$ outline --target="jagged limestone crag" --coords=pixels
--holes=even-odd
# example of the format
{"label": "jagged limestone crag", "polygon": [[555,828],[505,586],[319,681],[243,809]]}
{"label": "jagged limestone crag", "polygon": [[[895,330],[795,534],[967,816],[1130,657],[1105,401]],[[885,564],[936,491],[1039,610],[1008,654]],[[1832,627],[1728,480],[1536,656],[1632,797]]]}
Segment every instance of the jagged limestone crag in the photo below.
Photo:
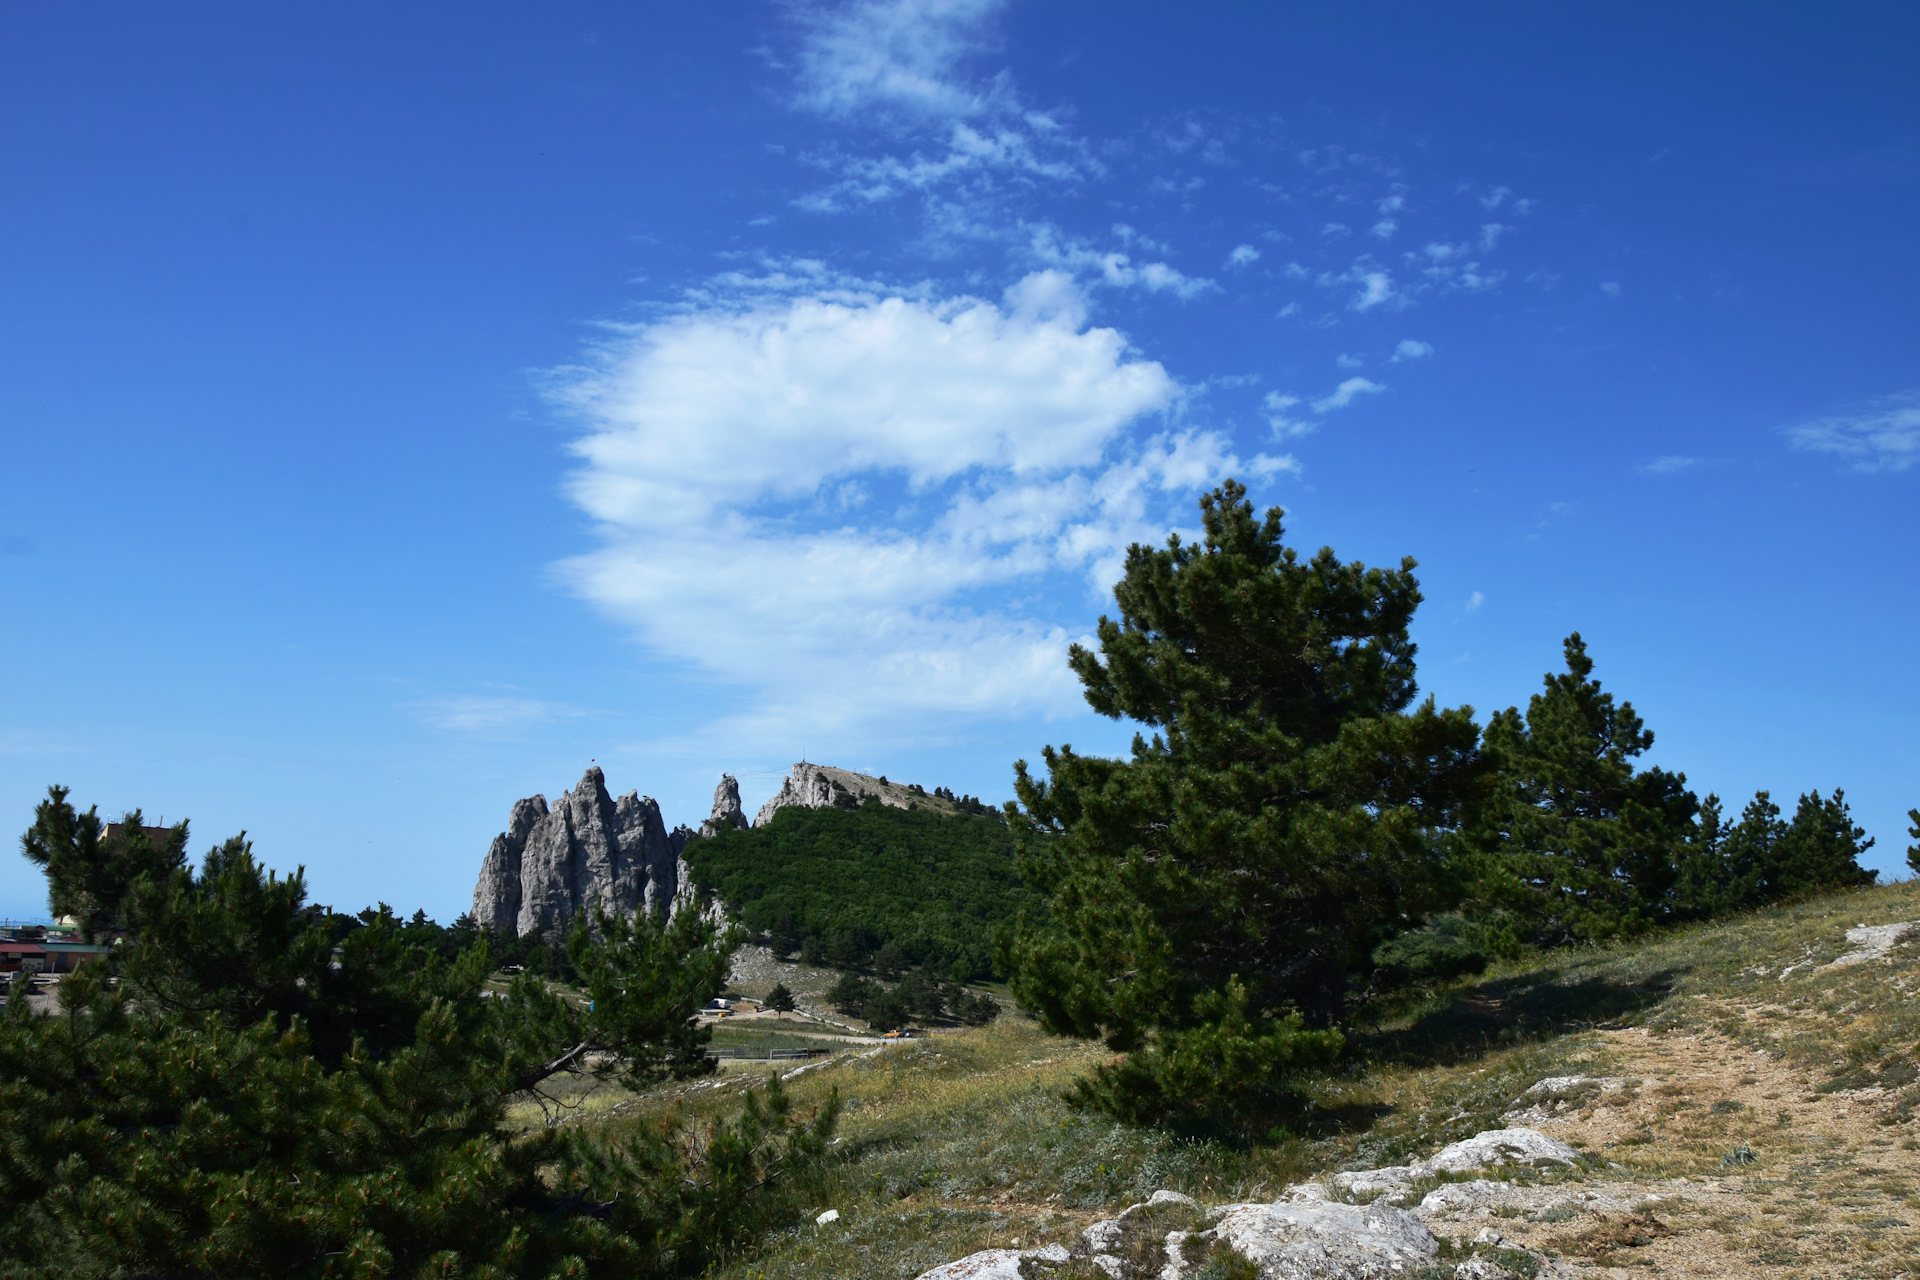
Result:
{"label": "jagged limestone crag", "polygon": [[703,822],[697,833],[700,837],[709,838],[726,830],[749,827],[741,800],[737,781],[731,774],[724,774],[715,791],[711,816]]}
{"label": "jagged limestone crag", "polygon": [[[484,859],[474,896],[473,918],[480,926],[500,932],[557,936],[574,916],[597,904],[608,912],[630,913],[643,909],[669,917],[695,895],[690,876],[681,855],[689,840],[749,826],[735,777],[724,773],[715,791],[711,814],[696,831],[681,824],[668,832],[656,801],[631,792],[615,801],[607,792],[601,770],[591,766],[575,789],[564,794],[551,809],[540,794],[515,803],[506,830],[495,837]],[[918,789],[842,769],[802,762],[794,766],[778,794],[761,807],[753,825],[764,825],[782,807],[856,807],[870,798],[892,807],[958,811],[952,802]]]}
{"label": "jagged limestone crag", "polygon": [[801,762],[794,765],[778,793],[761,806],[754,820],[755,827],[766,825],[779,809],[790,806],[813,808],[838,807],[857,807],[871,797],[890,807],[932,809],[944,812],[956,811],[957,806],[939,797],[879,778],[829,766]]}
{"label": "jagged limestone crag", "polygon": [[485,857],[475,892],[473,917],[480,926],[500,932],[554,936],[575,916],[596,904],[609,913],[631,914],[640,910],[669,915],[691,888],[680,854],[690,833],[684,827],[668,833],[655,800],[631,792],[615,800],[607,791],[601,769],[590,766],[577,786],[550,808],[540,794],[514,804],[506,831],[496,836]]}

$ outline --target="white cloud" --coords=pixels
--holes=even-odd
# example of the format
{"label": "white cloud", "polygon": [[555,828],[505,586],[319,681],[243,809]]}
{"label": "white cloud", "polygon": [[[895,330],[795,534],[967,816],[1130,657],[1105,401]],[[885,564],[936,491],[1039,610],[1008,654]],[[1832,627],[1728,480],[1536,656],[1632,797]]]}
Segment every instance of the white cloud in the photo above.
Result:
{"label": "white cloud", "polygon": [[1478,610],[1485,603],[1486,597],[1481,591],[1474,591],[1469,596],[1464,607],[1470,612]]}
{"label": "white cloud", "polygon": [[1610,281],[1602,282],[1599,286],[1601,291],[1611,297],[1617,297],[1621,291],[1621,285],[1617,282]]}
{"label": "white cloud", "polygon": [[1497,223],[1482,224],[1480,231],[1479,246],[1482,252],[1490,252],[1496,247],[1499,241],[1505,233],[1513,229],[1508,226]]}
{"label": "white cloud", "polygon": [[1369,229],[1371,235],[1381,239],[1389,239],[1398,229],[1398,222],[1391,218],[1382,218]]}
{"label": "white cloud", "polygon": [[416,700],[402,705],[428,724],[445,731],[483,738],[510,737],[538,725],[579,718],[587,714],[586,710],[566,704],[522,697],[500,696],[451,696]]}
{"label": "white cloud", "polygon": [[1859,411],[1813,419],[1788,429],[1787,434],[1797,449],[1833,454],[1846,462],[1851,470],[1862,472],[1904,472],[1920,461],[1920,392],[1910,391],[1875,399]]}
{"label": "white cloud", "polygon": [[1430,344],[1419,340],[1403,339],[1396,346],[1391,362],[1395,363],[1430,358],[1436,349]]}
{"label": "white cloud", "polygon": [[1141,288],[1154,293],[1164,292],[1185,300],[1218,289],[1217,283],[1209,278],[1188,276],[1163,262],[1148,262],[1135,265],[1130,254],[1119,252],[1100,252],[1079,241],[1061,242],[1052,226],[1043,226],[1035,232],[1031,244],[1034,256],[1048,265],[1093,274],[1103,283],[1116,288]]}
{"label": "white cloud", "polygon": [[1252,245],[1243,243],[1235,247],[1228,256],[1225,264],[1231,268],[1244,267],[1258,260],[1261,256],[1261,252]]}
{"label": "white cloud", "polygon": [[1342,353],[1336,357],[1336,363],[1340,368],[1349,369],[1356,369],[1364,366],[1364,358],[1348,353]]}
{"label": "white cloud", "polygon": [[1374,270],[1359,273],[1355,279],[1361,288],[1349,305],[1353,310],[1366,311],[1376,306],[1395,301],[1398,296],[1391,275],[1384,271]]}
{"label": "white cloud", "polygon": [[1263,408],[1276,439],[1284,439],[1309,434],[1319,426],[1318,422],[1295,417],[1293,411],[1302,403],[1299,397],[1270,391],[1263,401]]}
{"label": "white cloud", "polygon": [[1359,396],[1377,394],[1387,390],[1386,386],[1363,377],[1356,376],[1345,380],[1330,394],[1313,402],[1312,408],[1315,413],[1323,413],[1347,407]]}
{"label": "white cloud", "polygon": [[1660,475],[1675,474],[1701,465],[1704,460],[1700,458],[1675,455],[1663,455],[1646,464],[1641,470],[1647,474]]}
{"label": "white cloud", "polygon": [[804,36],[798,59],[801,104],[825,114],[844,118],[876,110],[920,116],[954,118],[980,114],[989,106],[995,87],[967,84],[961,73],[961,63],[984,42],[988,23],[1004,8],[1004,0],[862,0],[848,4],[799,9]]}
{"label": "white cloud", "polygon": [[[1229,474],[1266,475],[1295,468],[1289,457],[1237,458],[1220,435],[1177,427],[1182,389],[1113,329],[1086,327],[1082,294],[1062,271],[1029,275],[1000,301],[877,294],[723,299],[617,333],[590,367],[568,376],[558,393],[588,426],[574,447],[584,464],[571,480],[573,499],[598,522],[602,548],[562,564],[562,577],[585,597],[632,626],[650,650],[756,697],[756,724],[900,728],[922,713],[938,718],[1066,713],[1078,705],[1077,687],[1061,658],[1069,633],[1027,604],[1051,575],[1067,575],[1100,592],[1117,578],[1127,542],[1162,538],[1171,511],[1186,511],[1194,492]],[[865,500],[841,501],[850,483]]]}

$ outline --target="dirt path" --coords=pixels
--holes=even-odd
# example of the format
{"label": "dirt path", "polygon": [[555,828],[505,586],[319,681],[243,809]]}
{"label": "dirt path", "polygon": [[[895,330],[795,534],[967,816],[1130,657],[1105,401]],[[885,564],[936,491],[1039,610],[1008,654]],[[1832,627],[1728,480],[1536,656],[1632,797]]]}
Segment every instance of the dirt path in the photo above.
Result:
{"label": "dirt path", "polygon": [[1460,1214],[1457,1220],[1431,1223],[1437,1234],[1468,1238],[1489,1226],[1518,1244],[1559,1253],[1583,1275],[1598,1277],[1867,1277],[1920,1276],[1920,1217],[1914,1198],[1920,1155],[1912,1126],[1880,1088],[1819,1094],[1809,1073],[1715,1035],[1625,1031],[1603,1033],[1618,1086],[1513,1118],[1617,1166],[1617,1173],[1531,1190],[1519,1202]]}

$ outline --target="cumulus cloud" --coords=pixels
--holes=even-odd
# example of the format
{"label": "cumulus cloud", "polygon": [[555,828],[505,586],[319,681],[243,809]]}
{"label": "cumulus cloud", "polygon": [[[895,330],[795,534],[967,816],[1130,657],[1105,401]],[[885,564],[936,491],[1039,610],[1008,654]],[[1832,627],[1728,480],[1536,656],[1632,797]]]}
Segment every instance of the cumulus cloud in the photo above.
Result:
{"label": "cumulus cloud", "polygon": [[1358,376],[1344,380],[1331,394],[1314,401],[1311,407],[1315,413],[1324,413],[1347,407],[1358,397],[1380,393],[1387,390],[1386,386],[1363,377]]}
{"label": "cumulus cloud", "polygon": [[1390,361],[1396,363],[1428,358],[1434,353],[1434,347],[1430,344],[1420,340],[1403,339],[1397,345]]}
{"label": "cumulus cloud", "polygon": [[1920,461],[1920,392],[1910,391],[1875,399],[1858,411],[1813,419],[1788,428],[1787,435],[1795,447],[1804,450],[1832,454],[1847,463],[1849,469],[1860,472],[1904,472]]}
{"label": "cumulus cloud", "polygon": [[719,301],[618,332],[591,366],[565,376],[557,393],[584,422],[571,496],[598,524],[601,548],[560,566],[573,589],[631,626],[651,650],[734,687],[756,691],[761,721],[850,727],[913,717],[1063,713],[1077,706],[1077,687],[1061,659],[1068,632],[1024,601],[1055,575],[1101,592],[1117,577],[1126,544],[1163,537],[1170,511],[1184,510],[1194,492],[1229,474],[1267,476],[1294,466],[1288,457],[1237,458],[1221,435],[1178,426],[1182,390],[1160,365],[1135,353],[1116,330],[1087,326],[1082,295],[1062,271],[1031,274],[997,301],[846,292]]}
{"label": "cumulus cloud", "polygon": [[1226,265],[1231,268],[1244,267],[1258,260],[1261,256],[1261,252],[1252,245],[1243,243],[1235,247],[1230,253],[1226,261]]}

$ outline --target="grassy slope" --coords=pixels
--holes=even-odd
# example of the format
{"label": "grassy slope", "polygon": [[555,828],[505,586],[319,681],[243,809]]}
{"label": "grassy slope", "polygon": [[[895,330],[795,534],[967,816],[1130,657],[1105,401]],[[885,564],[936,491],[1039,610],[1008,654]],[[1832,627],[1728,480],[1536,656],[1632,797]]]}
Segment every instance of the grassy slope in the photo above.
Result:
{"label": "grassy slope", "polygon": [[[821,1229],[802,1219],[718,1269],[731,1280],[819,1276],[903,1277],[985,1246],[1068,1241],[1085,1222],[1167,1186],[1212,1202],[1272,1196],[1286,1181],[1428,1153],[1446,1141],[1498,1126],[1525,1087],[1550,1074],[1628,1075],[1638,1084],[1535,1123],[1619,1168],[1587,1176],[1594,1189],[1641,1197],[1675,1233],[1644,1247],[1606,1249],[1604,1221],[1562,1215],[1502,1222],[1508,1236],[1589,1262],[1642,1264],[1632,1274],[1890,1277],[1920,1266],[1919,1142],[1914,1139],[1912,1065],[1920,1019],[1905,989],[1920,978],[1920,935],[1893,949],[1887,962],[1819,969],[1847,949],[1846,928],[1920,918],[1920,886],[1898,885],[1827,898],[1637,945],[1559,954],[1421,997],[1360,1034],[1367,1065],[1325,1088],[1317,1132],[1282,1147],[1246,1152],[1183,1143],[1074,1112],[1058,1099],[1064,1086],[1104,1054],[1099,1046],[1047,1037],[1023,1020],[878,1051],[856,1050],[806,1071],[788,1086],[807,1104],[837,1085],[848,1102],[838,1164],[810,1195],[809,1209],[839,1208],[842,1221]],[[616,1125],[674,1110],[681,1118],[727,1111],[763,1071],[732,1070],[720,1084],[658,1092],[596,1122]],[[1730,1168],[1722,1160],[1743,1143],[1757,1162]]]}

